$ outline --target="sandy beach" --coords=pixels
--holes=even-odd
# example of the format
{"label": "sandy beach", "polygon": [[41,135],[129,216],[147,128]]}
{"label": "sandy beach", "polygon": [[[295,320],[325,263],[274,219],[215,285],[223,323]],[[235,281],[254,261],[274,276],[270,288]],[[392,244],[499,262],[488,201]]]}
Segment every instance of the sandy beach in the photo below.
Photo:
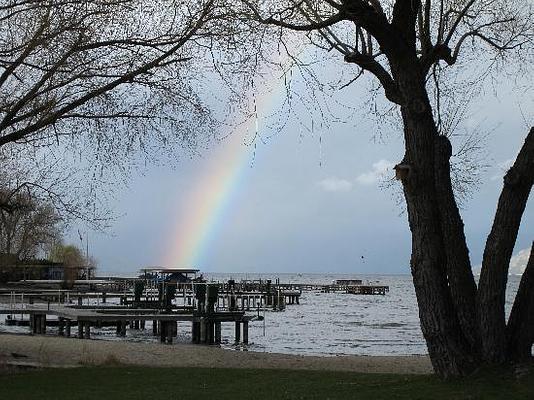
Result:
{"label": "sandy beach", "polygon": [[150,343],[138,343],[122,341],[84,340],[47,336],[39,336],[0,334],[0,364],[23,364],[50,367],[72,367],[84,365],[130,365],[156,367],[196,367],[219,368],[257,368],[323,370],[380,373],[428,374],[432,372],[430,361],[427,356],[335,356],[327,357],[305,356],[228,350],[212,346],[189,345],[185,344],[169,345]]}

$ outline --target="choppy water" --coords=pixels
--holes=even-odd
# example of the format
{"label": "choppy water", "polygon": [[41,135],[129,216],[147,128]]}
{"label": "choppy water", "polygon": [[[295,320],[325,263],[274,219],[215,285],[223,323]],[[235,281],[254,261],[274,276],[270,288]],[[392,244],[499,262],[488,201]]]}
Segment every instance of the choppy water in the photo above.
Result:
{"label": "choppy water", "polygon": [[[281,282],[318,283],[330,283],[336,279],[362,279],[366,282],[390,286],[390,291],[384,296],[366,296],[341,293],[327,293],[303,292],[300,305],[288,306],[284,312],[270,312],[266,314],[265,327],[265,335],[263,335],[263,324],[259,322],[250,325],[250,337],[254,343],[249,346],[251,350],[258,351],[313,355],[400,355],[427,354],[426,346],[420,327],[416,299],[411,277],[407,275],[365,275],[277,274]],[[219,279],[270,279],[276,275],[232,274],[210,274],[208,278]],[[510,276],[509,283],[507,308],[511,307],[520,278],[516,276]],[[231,326],[227,326],[226,337],[232,338]]]}
{"label": "choppy water", "polygon": [[[420,329],[415,295],[410,276],[402,275],[391,276],[385,275],[375,275],[363,276],[332,274],[205,274],[205,278],[222,281],[229,279],[279,279],[284,283],[330,283],[335,279],[352,278],[390,286],[390,291],[384,296],[366,296],[336,293],[303,292],[299,305],[288,305],[284,312],[265,312],[265,322],[255,321],[250,324],[248,349],[252,351],[312,355],[406,355],[426,353],[426,346]],[[151,334],[151,326],[148,322],[145,331],[128,331],[127,340],[138,341],[158,341]],[[222,323],[223,347],[233,348],[234,326]],[[93,335],[94,339],[120,340],[115,335],[115,328],[95,329]],[[510,309],[520,278],[512,275],[509,280],[507,309]],[[190,342],[190,323],[179,323],[178,342]],[[5,326],[3,316],[0,325],[0,332],[12,331],[28,333],[28,328]],[[49,328],[49,333],[54,334],[54,328]]]}

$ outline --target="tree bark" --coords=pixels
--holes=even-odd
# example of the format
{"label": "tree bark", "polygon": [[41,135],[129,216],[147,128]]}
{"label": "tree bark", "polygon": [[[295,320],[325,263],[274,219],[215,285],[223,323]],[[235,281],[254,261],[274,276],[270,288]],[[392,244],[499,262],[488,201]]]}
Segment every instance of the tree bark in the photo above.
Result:
{"label": "tree bark", "polygon": [[476,368],[476,361],[473,357],[469,343],[464,336],[458,320],[449,289],[446,272],[447,258],[444,246],[435,174],[435,146],[438,135],[422,76],[417,74],[417,65],[410,68],[403,68],[403,76],[398,78],[399,88],[405,99],[405,103],[401,108],[404,126],[406,153],[403,162],[397,168],[401,169],[400,178],[402,179],[407,205],[410,229],[412,233],[412,247],[411,268],[418,304],[422,331],[426,341],[429,353],[435,372],[444,378],[469,374]]}
{"label": "tree bark", "polygon": [[499,200],[492,229],[487,239],[483,257],[482,268],[478,293],[478,312],[480,329],[482,341],[482,354],[486,361],[497,364],[505,362],[507,358],[506,351],[505,296],[509,265],[521,221],[534,180],[534,128],[531,128],[514,164],[504,177],[504,185]]}
{"label": "tree bark", "polygon": [[518,362],[526,361],[532,359],[532,348],[534,341],[534,241],[532,245],[529,259],[521,280],[520,284],[508,322],[507,329],[507,344],[509,361]]}
{"label": "tree bark", "polygon": [[446,257],[446,267],[450,291],[454,305],[463,333],[470,345],[474,355],[479,355],[480,340],[476,312],[476,300],[477,288],[472,271],[467,244],[464,231],[464,225],[454,195],[450,173],[450,158],[452,154],[452,146],[448,138],[444,136],[438,136],[436,140],[435,165],[435,175],[440,217],[441,229]]}

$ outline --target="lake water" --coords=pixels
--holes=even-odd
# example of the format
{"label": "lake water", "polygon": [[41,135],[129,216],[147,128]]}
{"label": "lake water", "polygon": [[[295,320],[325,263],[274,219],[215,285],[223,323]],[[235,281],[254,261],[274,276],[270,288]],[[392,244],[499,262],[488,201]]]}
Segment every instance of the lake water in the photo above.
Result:
{"label": "lake water", "polygon": [[[365,282],[390,286],[390,291],[384,296],[369,296],[335,293],[303,292],[299,305],[288,305],[283,312],[266,311],[264,321],[254,321],[249,324],[249,340],[248,351],[269,352],[310,355],[396,355],[426,354],[426,346],[420,329],[415,294],[410,275],[372,275],[308,274],[205,274],[205,278],[222,281],[229,279],[279,279],[283,283],[320,283],[327,284],[336,279],[361,279]],[[152,336],[150,322],[144,331],[128,331],[126,340],[155,342],[159,339]],[[233,343],[234,325],[222,323],[222,346],[228,348],[243,349],[242,345],[236,348]],[[125,340],[116,338],[114,327],[95,329],[92,338],[108,340]],[[190,323],[179,323],[177,343],[190,343]],[[508,300],[507,305],[508,311],[511,306],[520,278],[512,275],[509,280]],[[3,317],[0,323],[0,332],[11,332],[28,333],[28,327],[6,327]],[[48,328],[49,333],[54,335],[54,328]]]}

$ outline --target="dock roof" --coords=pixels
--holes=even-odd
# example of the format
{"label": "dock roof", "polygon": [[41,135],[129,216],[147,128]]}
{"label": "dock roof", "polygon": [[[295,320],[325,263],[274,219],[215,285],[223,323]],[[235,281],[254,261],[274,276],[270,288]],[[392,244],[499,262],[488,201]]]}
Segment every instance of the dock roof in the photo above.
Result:
{"label": "dock roof", "polygon": [[175,268],[155,267],[148,267],[140,269],[141,272],[151,272],[170,273],[196,273],[200,271],[199,269],[189,268]]}

